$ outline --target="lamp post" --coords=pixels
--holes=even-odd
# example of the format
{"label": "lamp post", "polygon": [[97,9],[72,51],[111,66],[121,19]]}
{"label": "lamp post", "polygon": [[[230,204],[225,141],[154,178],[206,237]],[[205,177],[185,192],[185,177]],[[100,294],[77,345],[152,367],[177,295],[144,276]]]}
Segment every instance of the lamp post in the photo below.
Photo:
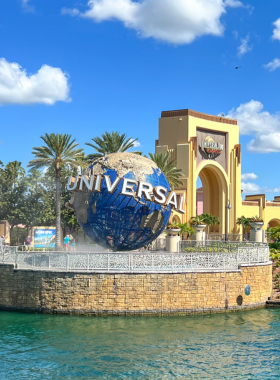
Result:
{"label": "lamp post", "polygon": [[232,207],[230,203],[230,201],[231,200],[227,199],[225,207],[226,210],[225,215],[225,241],[227,241],[227,237],[228,223],[228,212]]}

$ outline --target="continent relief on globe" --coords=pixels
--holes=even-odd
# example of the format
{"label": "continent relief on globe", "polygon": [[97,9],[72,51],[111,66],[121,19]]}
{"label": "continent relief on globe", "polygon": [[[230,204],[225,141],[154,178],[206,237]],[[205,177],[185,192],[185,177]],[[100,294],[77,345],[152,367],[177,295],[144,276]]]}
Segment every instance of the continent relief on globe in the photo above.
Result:
{"label": "continent relief on globe", "polygon": [[153,161],[145,157],[130,153],[115,153],[99,158],[79,176],[69,178],[67,189],[73,192],[70,208],[74,206],[77,219],[85,233],[94,241],[102,246],[116,250],[122,250],[137,249],[148,244],[158,236],[166,226],[170,217],[173,207],[182,213],[182,198],[178,201],[176,193],[171,190],[169,184],[164,175]]}

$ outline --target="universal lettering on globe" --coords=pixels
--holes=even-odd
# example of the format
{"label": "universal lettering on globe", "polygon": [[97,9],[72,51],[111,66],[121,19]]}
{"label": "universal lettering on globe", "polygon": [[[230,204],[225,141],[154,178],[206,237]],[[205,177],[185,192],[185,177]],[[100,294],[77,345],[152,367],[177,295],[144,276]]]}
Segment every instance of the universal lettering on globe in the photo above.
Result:
{"label": "universal lettering on globe", "polygon": [[78,176],[74,177],[70,176],[68,179],[67,190],[73,192],[82,191],[101,192],[101,184],[104,177],[106,188],[109,193],[113,193],[117,185],[122,181],[122,189],[120,194],[140,199],[144,195],[145,200],[155,202],[155,203],[167,206],[169,205],[180,213],[184,214],[186,210],[183,210],[183,196],[179,195],[179,203],[176,193],[172,191],[167,192],[167,188],[160,186],[153,187],[150,183],[135,180],[127,178],[121,178],[117,177],[112,183],[109,175],[98,175],[89,177],[85,175]]}
{"label": "universal lettering on globe", "polygon": [[166,177],[153,161],[143,156],[125,152],[110,154],[96,159],[90,167],[82,171],[81,176],[69,177],[67,188],[72,194],[71,201],[69,207],[74,209],[78,222],[84,231],[95,243],[114,250],[134,250],[148,245],[162,233],[171,217],[172,209],[180,213],[184,213],[183,206],[184,198],[172,191]]}

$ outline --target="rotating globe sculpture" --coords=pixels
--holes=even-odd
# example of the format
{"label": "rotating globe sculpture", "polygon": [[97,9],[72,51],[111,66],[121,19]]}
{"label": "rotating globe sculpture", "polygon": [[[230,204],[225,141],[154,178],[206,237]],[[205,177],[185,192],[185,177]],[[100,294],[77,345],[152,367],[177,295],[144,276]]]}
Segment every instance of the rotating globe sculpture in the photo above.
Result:
{"label": "rotating globe sculpture", "polygon": [[[74,207],[77,219],[81,227],[88,237],[101,246],[117,251],[132,250],[136,250],[149,244],[160,235],[165,228],[171,215],[171,206],[156,203],[153,199],[149,200],[143,195],[137,198],[136,186],[131,185],[133,181],[137,182],[141,181],[152,185],[153,187],[162,186],[170,192],[170,186],[164,175],[154,162],[147,158],[142,156],[130,153],[113,153],[98,159],[87,169],[82,173],[89,179],[93,177],[101,179],[97,191],[86,190],[81,192],[75,192],[74,203]],[[130,179],[130,188],[133,195],[122,195],[123,180]],[[114,189],[109,187],[115,183]]]}

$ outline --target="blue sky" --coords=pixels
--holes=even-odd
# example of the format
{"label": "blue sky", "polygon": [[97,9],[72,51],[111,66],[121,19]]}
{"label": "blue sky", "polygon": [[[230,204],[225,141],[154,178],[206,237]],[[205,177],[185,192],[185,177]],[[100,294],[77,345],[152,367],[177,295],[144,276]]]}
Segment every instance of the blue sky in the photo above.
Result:
{"label": "blue sky", "polygon": [[[237,118],[241,129],[243,188],[247,193],[266,192],[268,200],[280,192],[277,168],[280,149],[280,0],[256,1],[223,0],[100,0],[83,1],[63,0],[50,1],[44,0],[5,0],[0,2],[0,111],[1,117],[0,140],[0,159],[5,163],[12,160],[19,160],[25,166],[31,158],[31,147],[41,145],[40,135],[46,132],[71,133],[83,147],[85,142],[105,131],[118,130],[138,139],[143,153],[154,152],[154,141],[157,137],[159,116],[162,110],[187,108],[215,115],[222,113]],[[90,153],[90,147],[85,147],[86,152]],[[242,66],[235,71],[235,66]]]}

